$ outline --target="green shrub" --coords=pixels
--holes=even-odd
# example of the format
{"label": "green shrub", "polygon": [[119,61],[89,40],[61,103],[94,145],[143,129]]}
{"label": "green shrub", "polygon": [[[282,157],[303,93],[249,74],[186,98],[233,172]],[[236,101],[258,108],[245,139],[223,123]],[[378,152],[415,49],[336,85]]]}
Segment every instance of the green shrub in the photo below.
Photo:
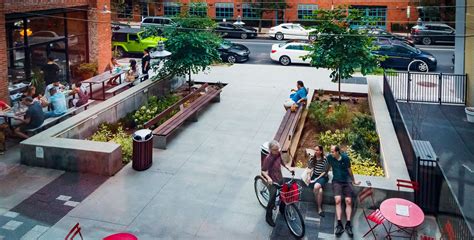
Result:
{"label": "green shrub", "polygon": [[338,129],[337,129],[333,132],[330,130],[320,134],[319,137],[319,144],[322,145],[325,151],[329,152],[331,146],[334,145],[340,145],[347,144],[347,135],[348,133],[346,129],[342,131]]}
{"label": "green shrub", "polygon": [[348,109],[347,105],[335,105],[333,111],[330,107],[330,102],[321,102],[317,101],[310,104],[308,111],[308,115],[310,119],[314,121],[316,125],[323,129],[345,128],[351,123],[352,114]]}
{"label": "green shrub", "polygon": [[91,141],[106,142],[113,142],[121,146],[122,154],[122,162],[125,164],[131,161],[132,155],[133,144],[132,137],[124,131],[121,125],[116,123],[105,123],[100,123],[98,131],[94,133],[91,137]]}
{"label": "green shrub", "polygon": [[377,162],[363,157],[352,149],[349,148],[347,152],[348,155],[351,161],[351,168],[354,174],[364,175],[369,176],[384,176],[384,172],[383,168],[378,165]]}
{"label": "green shrub", "polygon": [[334,123],[336,128],[344,128],[348,126],[351,123],[352,115],[349,111],[347,105],[343,104],[344,105],[336,105],[335,108],[334,112],[330,114],[330,117],[334,119]]}
{"label": "green shrub", "polygon": [[[179,101],[180,97],[176,95],[169,95],[159,99],[155,96],[150,97],[147,104],[138,109],[133,115],[134,121],[138,128],[142,128],[144,124],[169,107],[178,101]],[[168,116],[170,117],[178,111],[174,111],[174,112]],[[163,121],[159,122],[162,123]]]}
{"label": "green shrub", "polygon": [[364,114],[358,114],[352,119],[351,130],[348,136],[348,140],[352,145],[352,149],[358,153],[363,157],[375,160],[378,158],[379,146],[379,140],[374,121],[373,121],[371,116]]}

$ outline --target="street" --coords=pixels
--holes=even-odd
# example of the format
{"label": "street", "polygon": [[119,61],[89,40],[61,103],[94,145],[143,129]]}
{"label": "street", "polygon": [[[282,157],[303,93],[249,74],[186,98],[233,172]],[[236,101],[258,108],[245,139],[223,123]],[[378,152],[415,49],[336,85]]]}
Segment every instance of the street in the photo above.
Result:
{"label": "street", "polygon": [[[273,62],[270,58],[270,53],[272,44],[284,42],[270,39],[246,39],[248,40],[232,39],[228,38],[228,40],[235,43],[243,44],[249,48],[251,53],[249,61],[243,64],[280,64],[276,62]],[[427,46],[421,45],[417,45],[417,47],[424,51],[428,52],[434,55],[438,62],[438,66],[436,72],[453,73],[452,56],[454,52],[454,46],[438,45]]]}

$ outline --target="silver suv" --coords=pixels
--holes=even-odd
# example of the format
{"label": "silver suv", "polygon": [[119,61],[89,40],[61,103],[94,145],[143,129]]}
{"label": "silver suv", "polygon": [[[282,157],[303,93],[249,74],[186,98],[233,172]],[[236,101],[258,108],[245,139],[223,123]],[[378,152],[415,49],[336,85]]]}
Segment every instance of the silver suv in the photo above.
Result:
{"label": "silver suv", "polygon": [[149,17],[146,17],[142,19],[141,24],[141,28],[144,28],[149,26],[153,26],[161,28],[175,25],[175,22],[171,19],[167,17],[164,17],[153,16]]}

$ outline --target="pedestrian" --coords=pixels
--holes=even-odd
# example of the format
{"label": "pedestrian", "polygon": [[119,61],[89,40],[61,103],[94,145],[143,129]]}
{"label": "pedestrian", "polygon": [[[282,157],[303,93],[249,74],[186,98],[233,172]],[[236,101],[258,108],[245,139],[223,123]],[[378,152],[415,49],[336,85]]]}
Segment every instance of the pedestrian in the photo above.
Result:
{"label": "pedestrian", "polygon": [[149,55],[149,50],[147,49],[146,48],[143,52],[144,54],[141,61],[142,61],[142,74],[144,74],[144,80],[147,80],[148,78],[148,72],[151,68],[151,67],[150,63],[151,59]]}
{"label": "pedestrian", "polygon": [[300,106],[305,100],[306,102],[308,92],[307,91],[306,87],[304,85],[303,81],[297,81],[297,88],[295,89],[291,89],[291,93],[289,97],[284,103],[285,110],[292,107],[293,105]]}
{"label": "pedestrian", "polygon": [[[274,140],[269,143],[269,148],[270,152],[268,156],[264,160],[263,165],[261,170],[261,174],[267,182],[270,194],[270,198],[266,210],[266,221],[270,226],[274,227],[275,223],[273,219],[273,209],[275,206],[276,197],[277,193],[277,188],[273,183],[283,184],[283,179],[281,170],[281,166],[285,167],[286,169],[294,174],[294,171],[292,167],[285,164],[281,156],[280,147],[279,143]],[[281,200],[280,205],[280,213],[284,212],[285,205]]]}
{"label": "pedestrian", "polygon": [[24,132],[27,130],[36,128],[42,125],[44,121],[44,113],[41,106],[38,102],[34,102],[31,97],[27,97],[23,95],[21,100],[24,105],[28,107],[28,108],[23,118],[17,117],[14,118],[22,123],[14,129],[14,133],[18,136],[24,139],[28,139],[28,135]]}
{"label": "pedestrian", "polygon": [[[352,198],[354,194],[352,187],[352,185],[359,185],[360,181],[355,181],[353,173],[352,174],[350,159],[345,153],[341,153],[340,147],[334,144],[331,148],[331,153],[327,155],[327,159],[333,173],[333,178],[332,182],[336,208],[337,225],[336,227],[335,234],[337,237],[341,236],[345,229],[350,237],[353,237],[352,224],[351,226],[352,204]],[[345,202],[346,224],[344,229],[341,219],[342,215],[342,197],[344,197]]]}
{"label": "pedestrian", "polygon": [[323,147],[319,144],[315,149],[315,154],[309,159],[308,164],[308,168],[312,173],[311,177],[311,181],[310,188],[312,188],[314,193],[317,206],[318,213],[321,217],[325,217],[324,211],[322,209],[323,193],[323,189],[326,184],[329,180],[327,172],[329,167],[328,162],[324,154]]}
{"label": "pedestrian", "polygon": [[48,85],[54,82],[59,82],[59,73],[60,69],[57,63],[55,62],[53,57],[50,56],[49,55],[47,64],[44,65],[42,69],[44,78],[45,84]]}

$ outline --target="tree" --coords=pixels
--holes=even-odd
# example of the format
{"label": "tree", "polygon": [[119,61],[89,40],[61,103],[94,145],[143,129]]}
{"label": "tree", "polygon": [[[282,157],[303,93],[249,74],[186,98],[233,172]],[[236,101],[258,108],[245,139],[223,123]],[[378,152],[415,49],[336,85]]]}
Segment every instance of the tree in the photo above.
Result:
{"label": "tree", "polygon": [[346,79],[352,77],[356,70],[360,69],[360,72],[364,75],[372,72],[377,68],[379,61],[379,57],[373,54],[374,47],[373,42],[374,38],[369,36],[366,32],[360,31],[351,27],[351,25],[366,25],[371,23],[358,10],[349,10],[340,7],[334,10],[315,10],[314,18],[318,20],[314,30],[319,33],[317,40],[313,42],[310,52],[304,59],[309,58],[311,65],[317,68],[327,68],[332,70],[330,77],[333,82],[338,82],[339,104],[341,104],[341,79]]}
{"label": "tree", "polygon": [[[161,76],[172,74],[179,76],[189,75],[189,84],[191,88],[191,77],[192,73],[196,74],[201,71],[207,70],[211,64],[221,61],[218,49],[223,39],[213,31],[215,24],[210,18],[206,17],[199,18],[183,16],[175,19],[176,26],[164,29],[163,34],[166,39],[165,44],[166,50],[171,52],[172,54],[164,63],[158,75]],[[146,34],[158,35],[160,29],[151,27],[146,29]],[[156,70],[157,66],[152,67]]]}
{"label": "tree", "polygon": [[275,12],[275,10],[278,14],[283,10],[290,7],[291,6],[286,3],[286,0],[249,0],[252,11],[257,15],[259,21],[258,28],[258,32],[261,32],[263,16],[266,13]]}

